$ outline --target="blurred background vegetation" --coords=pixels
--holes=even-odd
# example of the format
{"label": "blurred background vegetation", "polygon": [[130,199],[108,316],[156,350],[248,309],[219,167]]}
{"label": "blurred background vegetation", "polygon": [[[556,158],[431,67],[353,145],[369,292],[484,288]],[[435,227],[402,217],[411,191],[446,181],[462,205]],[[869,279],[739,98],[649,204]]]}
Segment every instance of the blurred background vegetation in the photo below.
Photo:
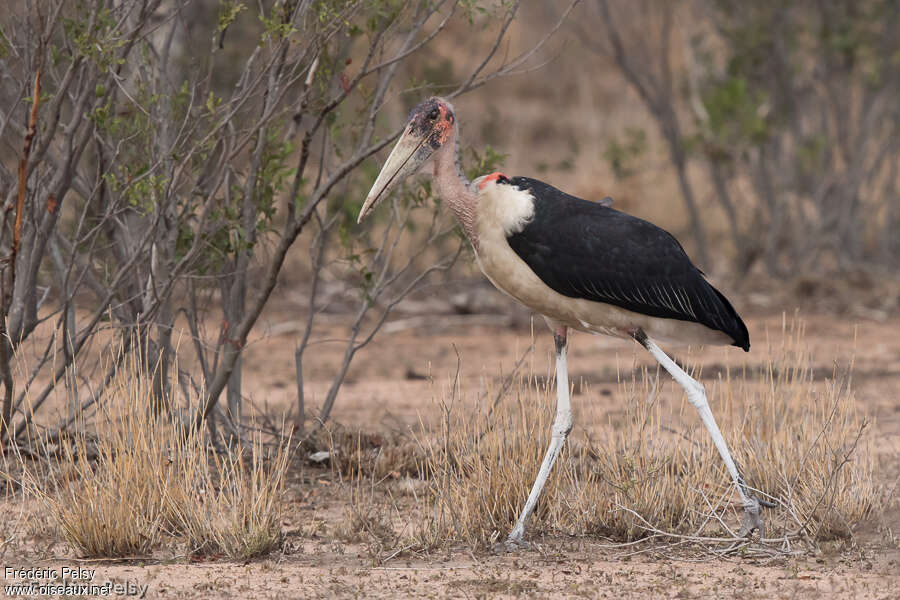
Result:
{"label": "blurred background vegetation", "polygon": [[[828,308],[894,315],[900,304],[900,137],[898,1],[804,0],[739,3],[728,0],[553,2],[317,0],[242,2],[232,0],[59,2],[10,0],[0,19],[0,295],[4,327],[0,348],[4,437],[27,438],[42,404],[65,407],[57,421],[43,420],[53,436],[72,426],[97,404],[128,353],[135,353],[154,382],[154,409],[236,434],[241,417],[241,352],[261,313],[275,300],[302,318],[297,327],[297,423],[305,423],[303,359],[324,314],[338,314],[349,335],[319,416],[326,419],[353,357],[395,312],[427,302],[435,314],[474,313],[492,306],[476,268],[458,257],[468,252],[427,181],[410,182],[368,228],[357,227],[355,215],[409,109],[430,94],[452,99],[460,122],[465,169],[472,175],[496,170],[533,176],[587,199],[613,196],[616,208],[652,220],[677,235],[697,264],[725,287],[746,291],[762,308],[779,306],[765,294],[806,296]],[[107,363],[96,360],[97,347],[118,348]],[[189,331],[189,343],[173,344],[174,331]]]}

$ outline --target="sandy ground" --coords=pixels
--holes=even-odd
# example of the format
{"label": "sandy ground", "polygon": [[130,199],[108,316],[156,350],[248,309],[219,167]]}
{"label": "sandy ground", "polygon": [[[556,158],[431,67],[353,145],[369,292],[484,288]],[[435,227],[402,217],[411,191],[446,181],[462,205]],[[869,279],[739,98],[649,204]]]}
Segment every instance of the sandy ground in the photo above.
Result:
{"label": "sandy ground", "polygon": [[[243,564],[222,560],[195,562],[184,556],[121,562],[79,560],[62,545],[50,543],[36,533],[28,544],[7,544],[0,557],[3,567],[94,568],[92,583],[112,582],[147,586],[146,598],[230,598],[415,597],[491,598],[495,597],[742,598],[900,598],[900,547],[895,536],[900,530],[900,511],[895,498],[885,512],[861,527],[853,539],[824,545],[820,553],[796,558],[759,559],[711,556],[698,549],[662,553],[646,548],[638,554],[595,538],[541,536],[529,548],[513,554],[473,553],[462,547],[426,554],[403,553],[389,560],[373,557],[365,546],[335,541],[327,525],[317,531],[314,523],[338,520],[346,497],[327,471],[305,468],[289,487],[283,553]],[[381,335],[357,357],[334,411],[334,421],[376,432],[406,430],[435,417],[434,397],[456,372],[458,351],[463,388],[474,394],[497,384],[499,373],[508,373],[533,340],[528,328],[444,326],[438,324]],[[818,379],[853,361],[853,385],[858,403],[874,421],[870,447],[880,465],[880,482],[889,489],[900,479],[900,398],[900,323],[897,319],[865,320],[807,314],[805,342],[813,356]],[[634,343],[577,334],[571,341],[570,371],[573,382],[588,381],[588,391],[579,395],[580,405],[593,407],[589,418],[618,410],[618,378],[651,361]],[[294,333],[261,337],[250,346],[245,365],[245,385],[255,406],[271,412],[282,410],[294,401],[293,347]],[[321,344],[307,358],[310,406],[322,401],[340,344]],[[727,367],[761,360],[736,349],[708,349],[678,355],[704,365],[704,379],[716,376]],[[748,319],[754,350],[781,343],[783,317],[774,315]],[[536,350],[523,367],[539,374],[549,371],[551,343],[542,323],[535,324]],[[577,427],[590,429],[584,413]]]}
{"label": "sandy ground", "polygon": [[698,557],[681,559],[644,557],[610,559],[590,541],[563,540],[512,556],[473,556],[463,552],[451,552],[425,560],[399,561],[383,566],[372,566],[371,561],[348,548],[340,552],[330,551],[327,544],[304,543],[292,555],[245,564],[230,563],[130,565],[82,564],[83,568],[96,569],[95,581],[137,582],[149,586],[146,597],[185,598],[317,598],[340,597],[492,598],[513,597],[606,598],[834,598],[889,599],[900,597],[900,575],[896,564],[877,564],[864,556],[854,560],[815,559],[786,561],[765,565],[743,560],[725,561]]}

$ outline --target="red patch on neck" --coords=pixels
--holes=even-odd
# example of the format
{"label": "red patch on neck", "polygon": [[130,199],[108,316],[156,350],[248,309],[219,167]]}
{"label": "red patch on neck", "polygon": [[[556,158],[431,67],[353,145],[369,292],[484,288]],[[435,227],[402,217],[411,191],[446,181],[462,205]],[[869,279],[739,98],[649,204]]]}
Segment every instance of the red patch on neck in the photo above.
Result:
{"label": "red patch on neck", "polygon": [[499,172],[494,172],[484,177],[482,181],[479,184],[479,189],[484,189],[488,182],[495,182],[502,177],[503,178],[507,178],[505,174],[498,171]]}

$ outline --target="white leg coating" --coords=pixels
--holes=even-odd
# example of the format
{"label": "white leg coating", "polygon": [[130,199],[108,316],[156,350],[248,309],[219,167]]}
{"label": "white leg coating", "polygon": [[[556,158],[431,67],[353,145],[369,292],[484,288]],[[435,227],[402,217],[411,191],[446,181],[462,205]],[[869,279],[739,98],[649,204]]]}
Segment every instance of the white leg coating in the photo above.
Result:
{"label": "white leg coating", "polygon": [[758,504],[756,500],[750,498],[745,490],[745,485],[738,471],[708,404],[703,386],[692,378],[671,359],[648,337],[643,340],[639,340],[645,347],[685,390],[689,401],[697,410],[702,421],[710,435],[733,480],[745,509],[755,507],[758,511]]}
{"label": "white leg coating", "polygon": [[573,419],[570,402],[566,358],[566,346],[565,337],[562,337],[562,344],[557,341],[556,362],[556,376],[557,398],[556,414],[553,425],[551,441],[543,460],[538,474],[522,511],[515,526],[507,538],[507,543],[513,543],[520,542],[524,535],[526,523],[534,509],[548,478],[555,461],[559,454],[573,425]]}

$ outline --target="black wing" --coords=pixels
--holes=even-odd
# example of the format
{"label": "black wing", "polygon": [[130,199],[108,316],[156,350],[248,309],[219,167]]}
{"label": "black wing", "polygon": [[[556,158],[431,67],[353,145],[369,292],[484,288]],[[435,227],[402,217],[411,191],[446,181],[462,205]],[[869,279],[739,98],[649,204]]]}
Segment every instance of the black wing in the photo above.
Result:
{"label": "black wing", "polygon": [[681,245],[671,234],[647,221],[617,211],[601,203],[587,201],[567,194],[545,183],[525,177],[514,177],[507,183],[532,193],[535,203],[535,216],[523,230],[506,238],[511,247],[547,285],[562,295],[606,303],[649,316],[696,322],[731,335],[734,345],[749,351],[749,336],[745,325],[725,296],[708,283],[700,270],[693,265]]}

